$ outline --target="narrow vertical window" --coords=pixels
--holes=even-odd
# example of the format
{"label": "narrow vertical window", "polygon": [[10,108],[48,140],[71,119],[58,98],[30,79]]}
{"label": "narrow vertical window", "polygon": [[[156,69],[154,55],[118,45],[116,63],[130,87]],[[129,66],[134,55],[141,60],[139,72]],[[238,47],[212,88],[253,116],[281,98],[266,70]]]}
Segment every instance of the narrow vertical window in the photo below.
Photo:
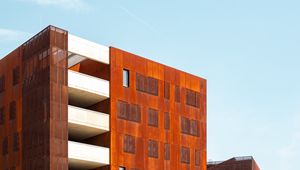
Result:
{"label": "narrow vertical window", "polygon": [[13,139],[13,151],[19,151],[19,134],[17,133],[15,133]]}
{"label": "narrow vertical window", "polygon": [[198,166],[200,165],[200,150],[197,150],[196,148],[195,153],[195,165]]}
{"label": "narrow vertical window", "polygon": [[170,160],[170,144],[169,143],[165,143],[164,146],[164,159],[166,160]]}
{"label": "narrow vertical window", "polygon": [[9,138],[5,137],[2,142],[2,155],[7,155],[8,153],[8,139]]}
{"label": "narrow vertical window", "polygon": [[158,127],[158,110],[157,110],[150,108],[148,110],[148,124],[149,126]]}
{"label": "narrow vertical window", "polygon": [[170,83],[166,82],[164,82],[164,97],[165,99],[169,99],[170,97]]}
{"label": "narrow vertical window", "polygon": [[16,118],[16,102],[14,101],[13,100],[10,104],[10,108],[9,112],[10,110],[10,115],[9,116],[10,120],[15,120]]}
{"label": "narrow vertical window", "polygon": [[177,86],[175,88],[175,100],[176,102],[180,102],[180,88],[181,87]]}
{"label": "narrow vertical window", "polygon": [[190,123],[190,135],[197,136],[199,136],[199,124],[197,120],[191,120]]}
{"label": "narrow vertical window", "polygon": [[5,87],[5,78],[3,74],[1,77],[0,75],[0,93],[4,91]]}
{"label": "narrow vertical window", "polygon": [[20,75],[20,68],[18,65],[17,67],[13,69],[13,85],[15,85],[19,83]]}
{"label": "narrow vertical window", "polygon": [[123,69],[123,86],[125,87],[129,87],[129,70],[125,69]]}
{"label": "narrow vertical window", "polygon": [[164,115],[164,128],[165,130],[169,130],[170,128],[170,114],[167,112],[165,112]]}
{"label": "narrow vertical window", "polygon": [[0,125],[3,125],[5,121],[4,108],[5,107],[1,107],[0,110]]}

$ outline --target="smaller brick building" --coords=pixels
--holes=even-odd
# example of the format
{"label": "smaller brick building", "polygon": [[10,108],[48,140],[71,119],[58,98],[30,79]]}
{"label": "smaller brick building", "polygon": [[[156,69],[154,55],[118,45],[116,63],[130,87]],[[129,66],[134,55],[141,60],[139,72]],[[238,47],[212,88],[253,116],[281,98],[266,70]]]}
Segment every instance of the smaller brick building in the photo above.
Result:
{"label": "smaller brick building", "polygon": [[252,156],[248,156],[244,157],[236,157],[229,159],[225,161],[216,161],[208,162],[207,165],[207,170],[260,170],[260,169],[257,164],[255,160],[254,160]]}

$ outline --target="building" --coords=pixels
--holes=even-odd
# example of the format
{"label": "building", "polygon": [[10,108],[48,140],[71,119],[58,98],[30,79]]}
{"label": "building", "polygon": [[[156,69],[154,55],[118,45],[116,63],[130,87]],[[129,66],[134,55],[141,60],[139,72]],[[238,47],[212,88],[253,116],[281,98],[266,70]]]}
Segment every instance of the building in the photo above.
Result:
{"label": "building", "polygon": [[234,157],[225,161],[218,161],[208,162],[207,165],[207,170],[260,170],[260,169],[257,164],[255,160],[254,160],[252,156],[247,156],[245,157]]}
{"label": "building", "polygon": [[75,36],[62,29],[53,26],[49,26],[42,31],[0,60],[0,170],[64,170],[71,169],[93,170],[206,170],[206,80],[113,47],[106,47]]}

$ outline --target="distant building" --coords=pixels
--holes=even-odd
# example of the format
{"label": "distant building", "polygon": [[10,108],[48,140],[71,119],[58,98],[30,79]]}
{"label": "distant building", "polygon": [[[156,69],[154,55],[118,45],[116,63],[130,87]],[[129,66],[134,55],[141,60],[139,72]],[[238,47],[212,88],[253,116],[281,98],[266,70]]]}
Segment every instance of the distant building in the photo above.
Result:
{"label": "distant building", "polygon": [[207,170],[260,170],[260,169],[257,164],[255,160],[254,160],[252,156],[248,156],[244,157],[235,157],[225,161],[212,161],[207,163]]}

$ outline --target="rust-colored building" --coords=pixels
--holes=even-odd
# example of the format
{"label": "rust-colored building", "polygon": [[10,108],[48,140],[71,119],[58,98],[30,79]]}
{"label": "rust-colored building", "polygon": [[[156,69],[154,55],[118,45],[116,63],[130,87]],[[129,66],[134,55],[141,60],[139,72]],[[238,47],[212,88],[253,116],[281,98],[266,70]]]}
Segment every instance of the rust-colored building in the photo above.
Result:
{"label": "rust-colored building", "polygon": [[235,157],[225,161],[218,161],[208,162],[207,165],[207,170],[260,170],[260,169],[256,162],[253,158],[252,156],[248,156],[244,157]]}
{"label": "rust-colored building", "polygon": [[65,170],[69,169],[90,170],[206,170],[206,80],[113,47],[108,47],[71,35],[66,31],[53,26],[49,26],[2,59],[0,61],[0,170]]}

